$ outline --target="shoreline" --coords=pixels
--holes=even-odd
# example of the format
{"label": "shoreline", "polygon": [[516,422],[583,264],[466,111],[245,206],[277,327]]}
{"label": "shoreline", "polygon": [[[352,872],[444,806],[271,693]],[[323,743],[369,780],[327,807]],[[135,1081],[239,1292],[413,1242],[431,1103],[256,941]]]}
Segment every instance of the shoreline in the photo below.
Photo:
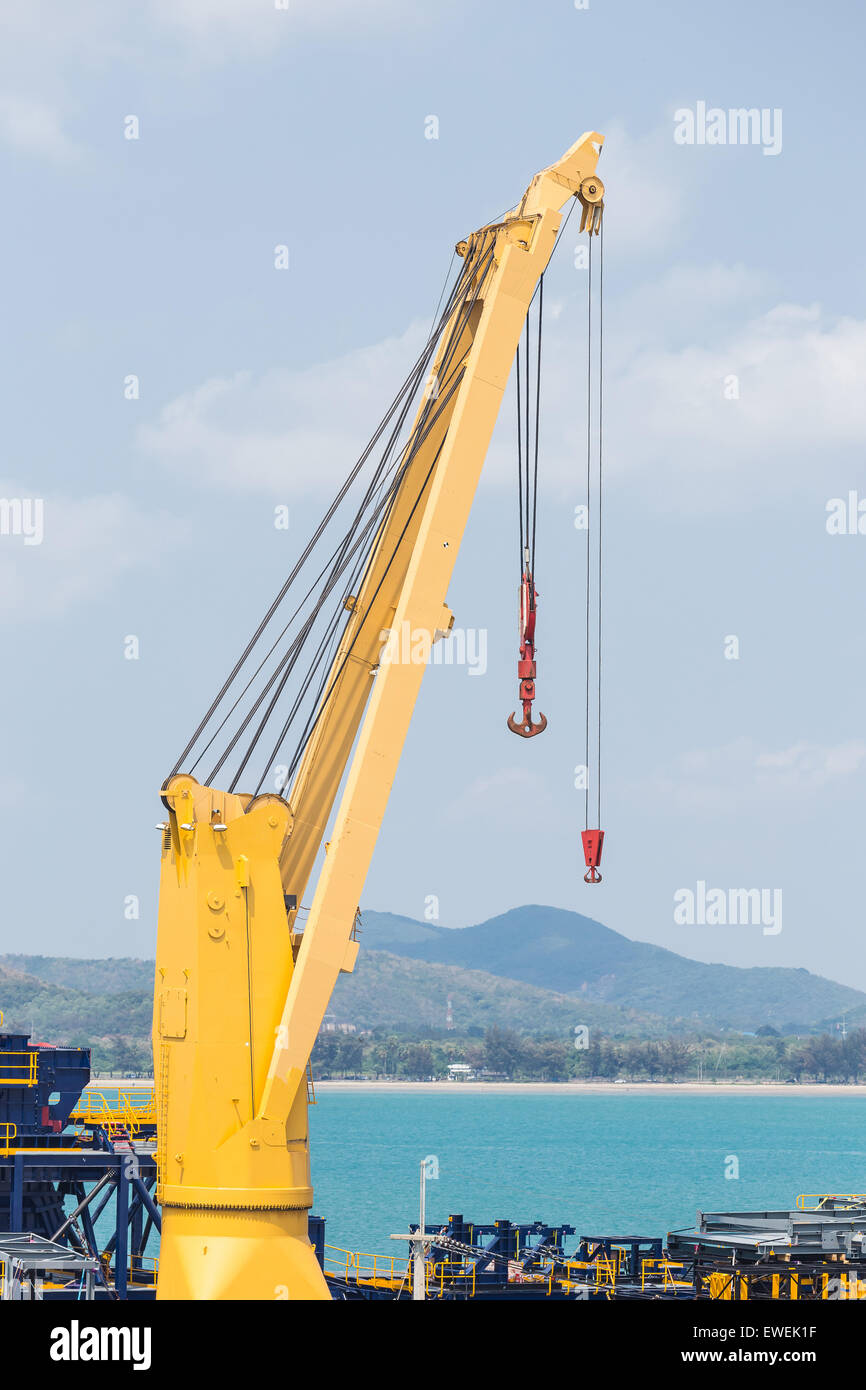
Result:
{"label": "shoreline", "polygon": [[[627,1095],[642,1094],[678,1095],[703,1095],[707,1094],[767,1096],[866,1096],[866,1083],[805,1083],[789,1084],[773,1082],[663,1082],[532,1082],[361,1080],[319,1080],[314,1081],[316,1093],[341,1092],[374,1094],[393,1093],[420,1093],[453,1095],[462,1093],[481,1094]],[[103,1087],[116,1087],[123,1090],[152,1089],[153,1079],[144,1078],[133,1080],[105,1077],[92,1080],[85,1089],[98,1090]]]}
{"label": "shoreline", "polygon": [[816,1083],[797,1084],[748,1082],[693,1082],[673,1083],[629,1082],[625,1083],[572,1081],[559,1083],[548,1082],[412,1081],[361,1081],[315,1080],[316,1093],[345,1091],[349,1092],[377,1094],[388,1092],[443,1094],[452,1095],[467,1092],[474,1094],[507,1094],[606,1095],[651,1094],[676,1095],[733,1094],[767,1096],[866,1096],[866,1084]]}

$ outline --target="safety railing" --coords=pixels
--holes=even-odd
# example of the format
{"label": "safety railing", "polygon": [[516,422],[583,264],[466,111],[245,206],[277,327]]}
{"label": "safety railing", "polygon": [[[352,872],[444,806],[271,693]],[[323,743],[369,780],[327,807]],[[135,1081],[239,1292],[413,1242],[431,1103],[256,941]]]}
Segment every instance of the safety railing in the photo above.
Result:
{"label": "safety railing", "polygon": [[326,1244],[324,1261],[326,1272],[361,1284],[387,1286],[398,1285],[404,1281],[406,1275],[405,1262],[401,1264],[398,1258],[392,1255],[382,1256],[360,1252],[354,1252]]}
{"label": "safety railing", "polygon": [[130,1280],[139,1286],[155,1285],[157,1280],[159,1264],[159,1258],[155,1255],[135,1255],[129,1254],[128,1275]]}
{"label": "safety railing", "polygon": [[826,1193],[822,1194],[800,1194],[796,1200],[796,1209],[801,1210],[808,1210],[820,1208],[830,1201],[837,1203],[844,1202],[854,1206],[866,1204],[866,1194],[848,1193]]}
{"label": "safety railing", "polygon": [[866,1300],[866,1281],[859,1278],[856,1270],[845,1270],[837,1266],[834,1271],[827,1270],[821,1271],[798,1269],[792,1266],[783,1272],[777,1271],[770,1273],[758,1267],[749,1270],[717,1271],[699,1276],[698,1283],[700,1288],[707,1291],[711,1299],[723,1301],[746,1301],[753,1297],[766,1299],[768,1291],[770,1300],[793,1301],[806,1300]]}
{"label": "safety railing", "polygon": [[116,1100],[111,1099],[102,1092],[87,1089],[70,1115],[71,1121],[92,1126],[100,1126],[109,1130],[122,1129],[133,1135],[143,1128],[153,1128],[156,1123],[156,1105],[151,1087],[136,1090],[118,1091]]}
{"label": "safety railing", "polygon": [[602,1254],[591,1260],[565,1260],[558,1267],[564,1271],[559,1277],[559,1282],[567,1286],[576,1285],[583,1287],[593,1284],[597,1291],[614,1290],[620,1263],[618,1255],[612,1252],[611,1256]]}
{"label": "safety railing", "polygon": [[458,1289],[468,1296],[474,1296],[476,1287],[476,1266],[475,1261],[468,1267],[460,1260],[425,1263],[425,1290],[427,1297],[437,1294],[444,1295],[446,1289],[451,1290]]}
{"label": "safety railing", "polygon": [[18,1051],[0,1052],[0,1089],[12,1085],[31,1086],[36,1084],[38,1071],[38,1052],[34,1050]]}
{"label": "safety railing", "polygon": [[691,1287],[691,1282],[676,1278],[678,1273],[682,1274],[686,1267],[684,1262],[678,1262],[663,1258],[654,1258],[648,1257],[641,1260],[641,1290],[645,1290],[648,1277],[653,1287],[657,1287],[659,1273],[662,1277],[662,1287],[664,1291],[673,1291],[685,1287]]}

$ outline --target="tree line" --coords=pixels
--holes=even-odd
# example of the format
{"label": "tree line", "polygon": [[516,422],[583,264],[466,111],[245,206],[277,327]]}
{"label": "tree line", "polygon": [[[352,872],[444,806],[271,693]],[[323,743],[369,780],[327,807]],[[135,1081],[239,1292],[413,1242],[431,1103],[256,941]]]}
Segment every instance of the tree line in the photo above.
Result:
{"label": "tree line", "polygon": [[866,1079],[866,1029],[858,1029],[844,1038],[827,1034],[805,1037],[781,1037],[768,1027],[756,1035],[728,1034],[712,1037],[670,1037],[658,1040],[591,1038],[586,1047],[575,1047],[572,1038],[525,1036],[511,1029],[493,1026],[480,1038],[449,1035],[426,1038],[377,1031],[369,1035],[321,1034],[312,1055],[314,1074],[321,1079],[346,1078],[427,1080],[447,1078],[450,1064],[468,1064],[481,1079],[497,1078],[517,1081],[620,1080],[628,1081],[741,1080],[793,1082],[853,1082]]}
{"label": "tree line", "polygon": [[[528,1036],[509,1028],[494,1026],[476,1036],[447,1033],[430,1037],[378,1030],[368,1034],[321,1033],[312,1056],[314,1075],[320,1079],[343,1078],[426,1080],[446,1080],[450,1064],[469,1065],[479,1078],[521,1081],[613,1080],[670,1082],[727,1080],[836,1083],[866,1081],[866,1029],[858,1029],[845,1036],[825,1034],[803,1037],[784,1037],[765,1027],[756,1035],[729,1033],[717,1036],[671,1037],[659,1039],[614,1039],[590,1036],[587,1047],[576,1048],[572,1037]],[[151,1040],[111,1034],[91,1042],[93,1072],[100,1075],[152,1074]],[[69,1040],[75,1045],[87,1046],[83,1035]]]}

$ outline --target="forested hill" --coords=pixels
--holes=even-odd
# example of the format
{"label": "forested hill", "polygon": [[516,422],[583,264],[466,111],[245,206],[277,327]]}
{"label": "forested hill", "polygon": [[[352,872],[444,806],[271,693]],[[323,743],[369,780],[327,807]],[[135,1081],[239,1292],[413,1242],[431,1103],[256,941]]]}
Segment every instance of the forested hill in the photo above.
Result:
{"label": "forested hill", "polygon": [[450,929],[387,913],[363,912],[362,949],[383,951],[410,959],[483,971],[488,974],[681,1023],[753,1031],[767,1024],[784,1033],[812,1030],[839,1018],[844,1010],[852,1022],[866,1021],[866,993],[799,969],[783,967],[741,967],[702,963],[649,943],[632,940],[577,912],[542,906],[523,906],[469,928]]}

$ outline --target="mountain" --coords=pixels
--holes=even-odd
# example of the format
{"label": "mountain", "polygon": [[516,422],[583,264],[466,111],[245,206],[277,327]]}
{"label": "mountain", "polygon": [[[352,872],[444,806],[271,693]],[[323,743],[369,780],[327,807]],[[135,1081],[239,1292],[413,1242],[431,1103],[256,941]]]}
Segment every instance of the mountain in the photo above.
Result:
{"label": "mountain", "polygon": [[[148,988],[125,988],[131,977],[125,960],[92,962],[103,969],[93,974],[92,989],[75,988],[65,981],[82,979],[81,967],[91,963],[61,958],[0,956],[0,1005],[3,1031],[28,1033],[35,1040],[88,1045],[93,1038],[115,1035],[143,1038],[149,1033],[151,1024],[153,966],[148,967]],[[35,973],[30,973],[8,966],[10,960],[27,960]],[[42,969],[45,977],[39,978],[34,971]],[[119,966],[112,977],[111,965]]]}
{"label": "mountain", "polygon": [[[569,1031],[578,1023],[612,1037],[656,1037],[698,1029],[755,1031],[767,1023],[781,1033],[803,1033],[833,1028],[844,1010],[849,1030],[866,1022],[866,994],[802,970],[780,967],[739,967],[701,963],[648,943],[634,941],[577,912],[527,905],[470,928],[450,929],[387,913],[364,911],[359,962],[352,976],[340,976],[329,1011],[332,1019],[361,1027],[444,1028],[449,997],[456,1030],[483,1029],[493,1023],[522,1032]],[[77,1041],[118,1036],[146,1040],[149,1036],[154,962],[131,959],[88,960],[20,955],[0,956],[0,1003],[7,1031],[32,1030],[42,1040]]]}
{"label": "mountain", "polygon": [[523,1033],[544,1032],[570,1033],[579,1023],[605,1035],[621,1037],[665,1037],[671,1030],[664,1019],[614,1004],[596,1002],[458,966],[415,961],[384,951],[363,948],[352,976],[340,976],[327,1015],[336,1022],[354,1024],[359,1028],[386,1027],[444,1029],[449,998],[456,1031],[465,1033],[468,1028],[507,1027]]}
{"label": "mountain", "polygon": [[[362,951],[354,974],[339,978],[328,1014],[335,1020],[364,1029],[383,1027],[444,1029],[449,997],[456,1024],[463,1030],[497,1024],[525,1032],[570,1030],[579,1023],[614,1037],[659,1037],[670,1031],[664,1020],[614,1004],[577,1000],[559,992],[533,987],[484,972],[409,960],[383,951]],[[126,958],[87,961],[69,958],[10,955],[0,957],[0,1002],[6,1031],[31,1031],[38,1040],[86,1043],[92,1038],[119,1035],[147,1039],[151,1024],[154,963]]]}
{"label": "mountain", "polygon": [[0,955],[0,970],[18,972],[45,982],[89,994],[116,993],[127,990],[152,992],[154,979],[154,961],[135,958],[97,958],[93,959],[12,954]]}
{"label": "mountain", "polygon": [[767,1023],[782,1032],[810,1031],[850,1010],[852,1020],[866,1008],[866,994],[803,970],[784,967],[738,967],[698,962],[652,944],[632,940],[577,912],[541,906],[522,906],[470,928],[450,929],[387,913],[363,912],[362,950],[383,951],[420,962],[461,967],[537,987],[662,1018],[671,1024],[753,1031]]}

